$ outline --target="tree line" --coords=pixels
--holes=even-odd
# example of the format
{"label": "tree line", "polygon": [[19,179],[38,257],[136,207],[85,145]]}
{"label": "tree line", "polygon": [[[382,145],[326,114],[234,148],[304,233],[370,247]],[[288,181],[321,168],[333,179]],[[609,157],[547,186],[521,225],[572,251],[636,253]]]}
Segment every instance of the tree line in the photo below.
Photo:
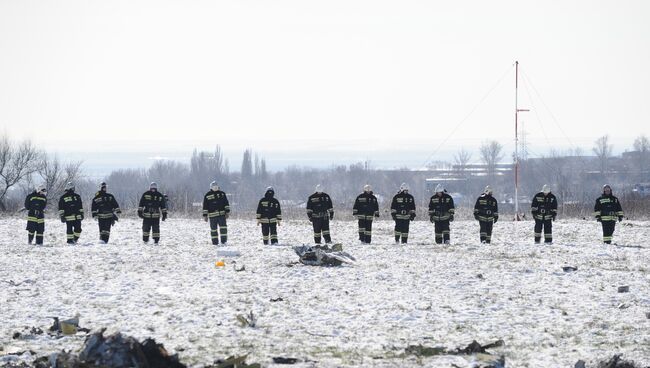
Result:
{"label": "tree line", "polygon": [[[335,203],[335,208],[345,211],[340,218],[345,218],[351,210],[354,200],[365,184],[371,184],[380,202],[382,214],[387,216],[390,201],[402,182],[408,183],[417,201],[419,218],[424,218],[433,183],[441,183],[456,197],[459,207],[471,207],[476,197],[488,183],[493,187],[505,213],[512,208],[514,185],[512,165],[514,157],[504,162],[505,156],[502,144],[496,141],[486,141],[479,148],[476,160],[468,149],[459,148],[451,162],[435,161],[418,170],[406,168],[388,170],[373,168],[372,162],[368,161],[319,169],[294,165],[277,172],[270,172],[267,168],[266,159],[250,149],[244,150],[240,170],[232,170],[219,144],[211,151],[194,150],[188,163],[166,160],[155,161],[149,168],[113,170],[103,179],[122,207],[127,210],[136,208],[141,195],[152,181],[157,182],[161,191],[168,196],[170,211],[185,214],[199,213],[202,199],[211,181],[215,179],[229,196],[234,215],[248,216],[254,211],[267,186],[273,186],[288,218],[304,216],[304,200],[312,193],[316,184],[322,184]],[[634,141],[633,150],[615,157],[608,135],[596,139],[592,151],[593,155],[587,155],[579,149],[564,151],[550,150],[548,154],[540,157],[520,159],[520,191],[523,211],[527,211],[526,200],[539,190],[543,184],[550,184],[561,202],[560,215],[589,216],[602,185],[606,183],[612,184],[623,201],[627,199],[634,203],[629,213],[641,215],[648,206],[647,200],[630,191],[634,183],[650,181],[650,142],[646,136],[640,136]],[[59,198],[67,181],[74,181],[78,191],[88,202],[100,184],[84,176],[82,161],[62,162],[57,156],[41,151],[30,141],[14,142],[5,135],[0,138],[0,211],[7,212],[19,210],[25,195],[33,190],[35,184],[45,184],[49,198]]]}

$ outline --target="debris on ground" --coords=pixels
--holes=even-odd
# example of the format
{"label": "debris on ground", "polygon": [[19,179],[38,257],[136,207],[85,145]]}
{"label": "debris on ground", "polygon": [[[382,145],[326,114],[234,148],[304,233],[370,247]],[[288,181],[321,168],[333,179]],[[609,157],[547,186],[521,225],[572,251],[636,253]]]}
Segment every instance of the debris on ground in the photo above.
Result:
{"label": "debris on ground", "polygon": [[316,266],[339,266],[345,263],[350,264],[354,264],[356,260],[355,258],[346,252],[344,252],[341,244],[336,244],[331,247],[325,245],[323,246],[319,245],[309,246],[307,245],[297,246],[293,248],[296,253],[300,258],[299,259],[302,264]]}
{"label": "debris on ground", "polygon": [[24,327],[22,331],[18,332],[14,332],[12,335],[12,339],[19,339],[23,340],[32,339],[36,337],[37,335],[41,335],[45,332],[40,328],[34,327]]}
{"label": "debris on ground", "polygon": [[224,360],[217,360],[211,365],[206,366],[205,368],[261,368],[261,365],[257,363],[247,364],[246,362],[247,354],[242,356],[233,356],[229,357]]}
{"label": "debris on ground", "polygon": [[629,286],[619,286],[618,288],[618,292],[620,293],[624,293],[629,292]]}
{"label": "debris on ground", "polygon": [[562,268],[564,272],[570,272],[577,271],[578,269],[577,267],[571,266],[563,266]]}
{"label": "debris on ground", "polygon": [[474,340],[464,348],[458,348],[454,350],[448,350],[443,347],[429,347],[421,345],[410,345],[405,350],[405,355],[414,355],[420,357],[427,357],[443,355],[465,355],[472,356],[476,361],[473,367],[478,368],[505,368],[505,356],[496,356],[488,352],[487,350],[497,347],[501,347],[505,345],[502,339],[489,344],[483,345]]}
{"label": "debris on ground", "polygon": [[236,317],[239,322],[241,327],[252,327],[252,328],[256,327],[257,318],[251,310],[248,315],[245,316],[240,314],[236,316]]}
{"label": "debris on ground", "polygon": [[277,357],[273,357],[272,360],[274,364],[285,364],[289,365],[292,364],[296,364],[298,361],[298,359],[294,358]]}
{"label": "debris on ground", "polygon": [[[596,368],[643,368],[640,366],[635,364],[635,362],[623,360],[621,354],[616,354],[609,359],[599,362],[596,366]],[[574,366],[574,368],[588,368],[584,360],[579,360]],[[649,366],[644,368],[650,368]]]}
{"label": "debris on ground", "polygon": [[272,298],[271,297],[270,302],[278,302],[283,301],[285,300],[281,297],[277,297],[279,298]]}

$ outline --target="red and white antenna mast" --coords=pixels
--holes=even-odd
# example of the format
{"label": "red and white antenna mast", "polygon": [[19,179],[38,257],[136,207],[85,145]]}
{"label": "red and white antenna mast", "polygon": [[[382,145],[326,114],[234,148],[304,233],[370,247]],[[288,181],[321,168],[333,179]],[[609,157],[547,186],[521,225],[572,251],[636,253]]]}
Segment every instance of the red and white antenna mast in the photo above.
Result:
{"label": "red and white antenna mast", "polygon": [[518,221],[520,220],[519,203],[519,198],[518,194],[519,188],[519,155],[518,148],[519,144],[518,129],[518,112],[526,112],[530,110],[526,109],[518,109],[518,60],[515,63],[516,74],[515,83],[515,144],[514,167],[515,189],[515,220]]}

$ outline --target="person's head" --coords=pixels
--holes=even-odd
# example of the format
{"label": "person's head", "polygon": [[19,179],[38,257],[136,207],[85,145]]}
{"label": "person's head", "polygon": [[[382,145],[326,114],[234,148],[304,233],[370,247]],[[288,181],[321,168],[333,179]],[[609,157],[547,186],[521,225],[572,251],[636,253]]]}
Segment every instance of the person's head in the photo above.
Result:
{"label": "person's head", "polygon": [[320,184],[319,184],[315,186],[315,193],[322,193],[323,191],[322,185]]}
{"label": "person's head", "polygon": [[39,194],[45,195],[47,194],[47,190],[44,184],[39,184],[41,185],[36,186],[35,191]]}
{"label": "person's head", "polygon": [[365,186],[364,184],[363,191],[366,193],[371,193],[372,191],[372,187],[368,184],[366,184]]}
{"label": "person's head", "polygon": [[157,183],[155,182],[151,182],[149,188],[150,191],[157,191]]}
{"label": "person's head", "polygon": [[100,185],[99,190],[103,192],[106,192],[107,190],[107,184],[104,182],[103,181]]}
{"label": "person's head", "polygon": [[612,193],[612,189],[610,185],[606,184],[603,187],[603,194],[607,195],[611,195]]}
{"label": "person's head", "polygon": [[437,196],[442,196],[444,194],[445,188],[440,184],[439,184],[435,187],[434,191]]}
{"label": "person's head", "polygon": [[548,195],[551,191],[550,185],[546,184],[544,184],[541,191],[546,195]]}
{"label": "person's head", "polygon": [[493,191],[490,185],[487,185],[484,190],[484,194],[488,195],[492,195]]}
{"label": "person's head", "polygon": [[409,191],[409,187],[408,184],[404,183],[403,182],[400,186],[400,192],[407,192]]}
{"label": "person's head", "polygon": [[274,188],[271,186],[270,186],[266,188],[265,196],[266,198],[270,198],[274,197]]}
{"label": "person's head", "polygon": [[216,181],[212,181],[210,184],[210,189],[213,191],[218,191],[220,188],[217,182]]}
{"label": "person's head", "polygon": [[65,186],[65,191],[72,192],[76,191],[75,190],[75,186],[74,183],[70,182],[67,182]]}

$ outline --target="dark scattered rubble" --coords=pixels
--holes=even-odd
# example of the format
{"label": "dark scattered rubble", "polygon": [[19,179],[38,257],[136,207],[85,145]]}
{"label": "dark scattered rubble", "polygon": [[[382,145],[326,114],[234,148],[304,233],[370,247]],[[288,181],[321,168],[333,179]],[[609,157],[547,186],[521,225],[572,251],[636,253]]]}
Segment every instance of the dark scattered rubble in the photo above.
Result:
{"label": "dark scattered rubble", "polygon": [[[650,366],[643,367],[639,365],[632,361],[628,361],[623,359],[621,354],[615,354],[610,359],[601,361],[597,365],[591,367],[600,368],[650,368]],[[591,368],[587,366],[585,361],[579,360],[574,366],[574,368]]]}
{"label": "dark scattered rubble", "polygon": [[480,357],[475,368],[505,368],[505,356],[496,356],[487,351],[490,349],[504,346],[505,344],[502,339],[489,344],[483,345],[474,340],[464,348],[458,348],[454,350],[449,350],[444,347],[429,347],[421,345],[410,345],[405,350],[405,355],[414,355],[418,357],[427,357],[443,355],[470,355]]}

